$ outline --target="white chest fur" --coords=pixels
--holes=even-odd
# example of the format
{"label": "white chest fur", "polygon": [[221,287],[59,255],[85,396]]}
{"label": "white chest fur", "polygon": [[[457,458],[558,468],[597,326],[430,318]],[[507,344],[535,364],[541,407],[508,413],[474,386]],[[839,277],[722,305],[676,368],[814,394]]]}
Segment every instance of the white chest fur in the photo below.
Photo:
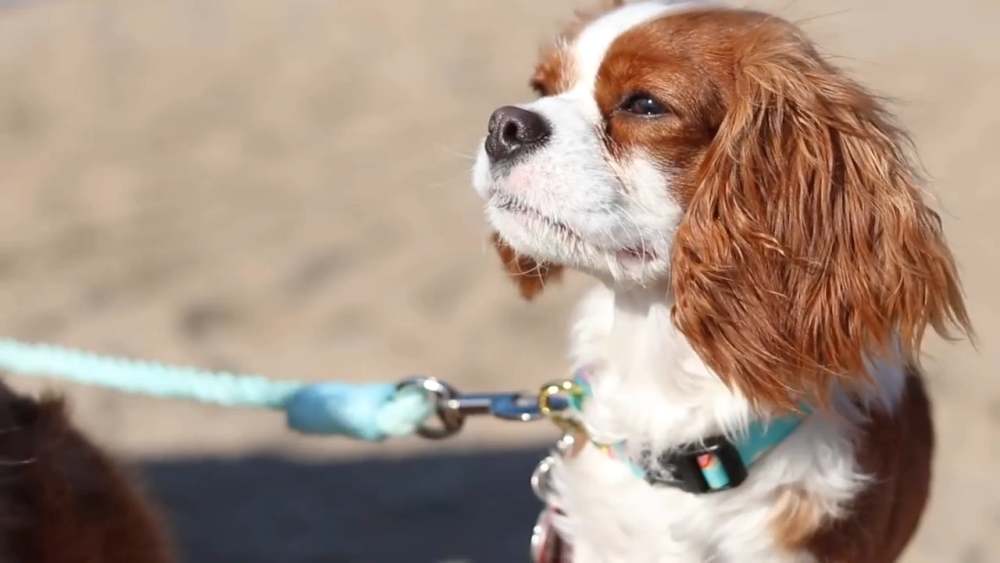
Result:
{"label": "white chest fur", "polygon": [[[610,459],[595,448],[587,447],[575,457],[561,460],[553,471],[555,493],[567,516],[557,526],[573,547],[575,563],[779,562],[812,560],[808,554],[791,554],[777,548],[771,526],[779,490],[792,484],[815,498],[824,512],[835,517],[867,481],[856,469],[850,424],[841,419],[814,414],[791,436],[753,466],[747,481],[734,490],[697,496],[670,488],[652,486],[634,476],[623,463]],[[648,443],[656,450],[743,427],[752,415],[747,401],[730,391],[701,360],[670,321],[670,303],[655,289],[618,294],[602,287],[591,292],[579,305],[572,333],[571,355],[575,367],[591,365],[594,396],[584,407],[584,419],[596,442]],[[902,373],[878,373],[875,378],[887,380],[872,392],[884,393],[901,388]]]}

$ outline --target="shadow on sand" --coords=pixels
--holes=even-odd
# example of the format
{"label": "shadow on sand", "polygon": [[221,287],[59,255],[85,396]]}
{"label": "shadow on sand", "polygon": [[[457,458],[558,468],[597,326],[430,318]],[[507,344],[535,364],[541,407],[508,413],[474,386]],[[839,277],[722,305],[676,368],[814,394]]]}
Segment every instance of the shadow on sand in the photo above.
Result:
{"label": "shadow on sand", "polygon": [[271,457],[255,457],[227,460],[204,458],[142,461],[145,480],[168,514],[183,563],[418,563],[472,561],[479,563],[508,563],[527,560],[527,541],[540,505],[528,487],[528,477],[544,451],[535,449],[384,460],[312,464]]}

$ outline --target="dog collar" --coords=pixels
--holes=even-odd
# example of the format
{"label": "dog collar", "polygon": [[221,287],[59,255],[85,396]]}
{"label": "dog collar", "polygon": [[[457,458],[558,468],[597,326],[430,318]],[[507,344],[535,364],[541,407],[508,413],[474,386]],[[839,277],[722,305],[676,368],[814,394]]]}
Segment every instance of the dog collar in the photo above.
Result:
{"label": "dog collar", "polygon": [[[605,444],[589,440],[608,456],[625,464],[638,477],[653,485],[672,486],[691,493],[701,494],[726,490],[739,486],[747,477],[750,466],[778,445],[795,431],[809,413],[809,409],[803,405],[800,414],[791,414],[766,421],[755,421],[739,436],[732,439],[722,435],[711,436],[701,441],[680,446],[658,456],[648,448],[641,450],[639,460],[634,459],[628,454],[627,441]],[[581,368],[573,377],[574,389],[568,396],[569,408],[581,414],[584,401],[593,396],[589,368]]]}

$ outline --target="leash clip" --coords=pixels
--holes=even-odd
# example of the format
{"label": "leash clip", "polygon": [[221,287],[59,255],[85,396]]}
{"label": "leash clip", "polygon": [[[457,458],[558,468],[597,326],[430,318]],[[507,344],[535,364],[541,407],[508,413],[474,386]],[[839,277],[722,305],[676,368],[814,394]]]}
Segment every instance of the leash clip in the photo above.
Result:
{"label": "leash clip", "polygon": [[528,422],[539,420],[569,407],[569,401],[562,397],[545,397],[543,406],[543,396],[517,392],[511,393],[490,393],[462,394],[452,385],[432,377],[421,377],[408,378],[398,384],[397,389],[409,387],[417,387],[432,397],[436,404],[435,411],[440,424],[436,426],[422,425],[417,431],[420,436],[430,439],[441,439],[449,437],[459,432],[469,416],[477,416],[488,415],[501,420]]}
{"label": "leash clip", "polygon": [[[462,416],[479,415],[489,415],[499,419],[512,421],[529,422],[541,419],[545,416],[537,396],[520,392],[514,393],[472,394],[461,395],[444,402],[444,408],[457,413]],[[566,408],[565,404],[559,403],[555,406],[547,408]]]}

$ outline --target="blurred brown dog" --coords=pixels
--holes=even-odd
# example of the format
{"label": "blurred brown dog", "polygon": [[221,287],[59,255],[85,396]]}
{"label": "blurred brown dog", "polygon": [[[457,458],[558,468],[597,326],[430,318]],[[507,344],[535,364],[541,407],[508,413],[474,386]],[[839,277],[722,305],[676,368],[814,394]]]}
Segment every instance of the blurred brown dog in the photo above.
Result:
{"label": "blurred brown dog", "polygon": [[4,563],[169,563],[175,560],[164,528],[159,517],[133,483],[128,472],[73,426],[60,399],[47,397],[38,400],[19,394],[0,382],[0,522],[0,560]]}

